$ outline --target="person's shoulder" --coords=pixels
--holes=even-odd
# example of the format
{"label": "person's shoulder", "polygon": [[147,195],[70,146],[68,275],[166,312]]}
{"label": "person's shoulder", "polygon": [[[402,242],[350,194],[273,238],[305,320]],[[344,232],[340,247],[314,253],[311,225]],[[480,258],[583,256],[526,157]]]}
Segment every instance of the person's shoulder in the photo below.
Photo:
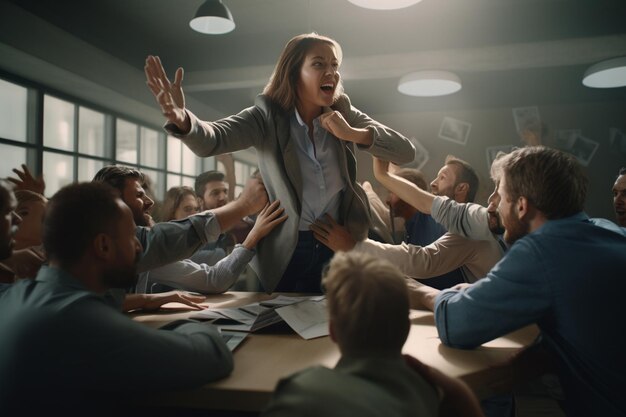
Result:
{"label": "person's shoulder", "polygon": [[253,108],[247,109],[253,111],[258,111],[267,117],[277,114],[285,115],[287,113],[279,104],[266,94],[259,94],[255,99]]}
{"label": "person's shoulder", "polygon": [[589,218],[589,222],[595,226],[600,227],[604,229],[621,235],[626,237],[626,228],[622,227],[611,221],[603,218]]}

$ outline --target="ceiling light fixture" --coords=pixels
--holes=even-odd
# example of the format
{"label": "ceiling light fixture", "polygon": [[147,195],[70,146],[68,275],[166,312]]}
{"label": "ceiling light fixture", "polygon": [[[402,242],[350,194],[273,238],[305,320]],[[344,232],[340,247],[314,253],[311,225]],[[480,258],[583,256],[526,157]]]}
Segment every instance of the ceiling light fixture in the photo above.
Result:
{"label": "ceiling light fixture", "polygon": [[619,57],[603,61],[591,66],[585,73],[582,81],[583,85],[593,88],[613,88],[626,86],[626,57]]}
{"label": "ceiling light fixture", "polygon": [[460,78],[451,72],[443,71],[418,71],[406,75],[401,78],[398,85],[398,91],[406,95],[422,97],[430,97],[448,95],[459,91],[462,87]]}
{"label": "ceiling light fixture", "polygon": [[232,31],[235,27],[235,22],[229,9],[223,4],[221,0],[206,0],[198,9],[194,17],[189,23],[191,28],[198,32],[205,34],[224,34]]}
{"label": "ceiling light fixture", "polygon": [[380,10],[388,10],[404,8],[420,2],[421,0],[348,0],[352,3],[356,5],[364,8]]}

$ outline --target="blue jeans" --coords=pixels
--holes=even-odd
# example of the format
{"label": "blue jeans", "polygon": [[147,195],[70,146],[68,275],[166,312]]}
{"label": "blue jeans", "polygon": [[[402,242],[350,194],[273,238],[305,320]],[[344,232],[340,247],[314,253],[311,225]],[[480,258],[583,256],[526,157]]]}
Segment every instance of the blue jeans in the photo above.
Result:
{"label": "blue jeans", "polygon": [[315,239],[311,231],[300,231],[297,244],[291,259],[284,274],[275,291],[280,292],[294,292],[321,293],[321,277],[323,268],[329,262],[333,255],[333,251]]}

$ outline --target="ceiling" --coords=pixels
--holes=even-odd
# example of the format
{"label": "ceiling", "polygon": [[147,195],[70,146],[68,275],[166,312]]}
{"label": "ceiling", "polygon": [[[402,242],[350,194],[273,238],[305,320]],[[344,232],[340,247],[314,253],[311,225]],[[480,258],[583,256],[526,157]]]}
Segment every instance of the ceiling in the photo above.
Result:
{"label": "ceiling", "polygon": [[[193,31],[187,23],[203,0],[1,0],[9,1],[138,69],[142,69],[145,55],[158,54],[171,75],[178,65],[186,68],[184,87],[187,94],[224,114],[232,114],[251,104],[254,96],[261,91],[284,44],[296,34],[313,31],[335,38],[343,46],[344,58],[341,70],[346,90],[357,107],[370,114],[508,107],[527,105],[625,100],[626,88],[602,90],[585,88],[581,83],[582,75],[588,66],[603,59],[626,54],[626,0],[427,0],[405,9],[390,11],[378,11],[359,8],[346,0],[223,0],[233,14],[237,26],[233,32],[223,35],[202,35]],[[405,96],[397,92],[397,81],[403,74],[420,69],[441,69],[456,72],[463,81],[463,89],[456,94],[438,98],[418,98]]]}

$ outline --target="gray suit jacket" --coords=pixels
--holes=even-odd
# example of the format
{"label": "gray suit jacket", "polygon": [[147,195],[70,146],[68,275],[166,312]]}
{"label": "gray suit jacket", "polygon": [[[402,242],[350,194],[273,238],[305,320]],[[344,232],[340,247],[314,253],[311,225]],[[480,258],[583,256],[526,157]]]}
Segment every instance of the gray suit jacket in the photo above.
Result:
{"label": "gray suit jacket", "polygon": [[[265,289],[271,293],[279,282],[290,260],[297,242],[302,195],[302,179],[294,142],[290,136],[290,112],[285,111],[266,96],[260,95],[252,106],[235,115],[213,122],[202,121],[190,112],[191,131],[183,136],[172,123],[165,126],[169,133],[181,139],[198,156],[212,156],[253,147],[257,150],[259,166],[270,200],[279,199],[289,218],[259,243],[256,256],[251,263]],[[376,156],[400,164],[413,161],[415,153],[414,147],[406,137],[375,121],[352,106],[348,98],[344,94],[332,108],[339,111],[350,125],[357,128],[367,128],[372,131],[374,139],[370,147],[358,147]],[[370,210],[367,197],[362,189],[356,182],[355,144],[341,140],[341,173],[347,180],[348,185],[343,195],[338,222],[344,225],[357,240],[362,240],[367,234],[370,221]]]}

